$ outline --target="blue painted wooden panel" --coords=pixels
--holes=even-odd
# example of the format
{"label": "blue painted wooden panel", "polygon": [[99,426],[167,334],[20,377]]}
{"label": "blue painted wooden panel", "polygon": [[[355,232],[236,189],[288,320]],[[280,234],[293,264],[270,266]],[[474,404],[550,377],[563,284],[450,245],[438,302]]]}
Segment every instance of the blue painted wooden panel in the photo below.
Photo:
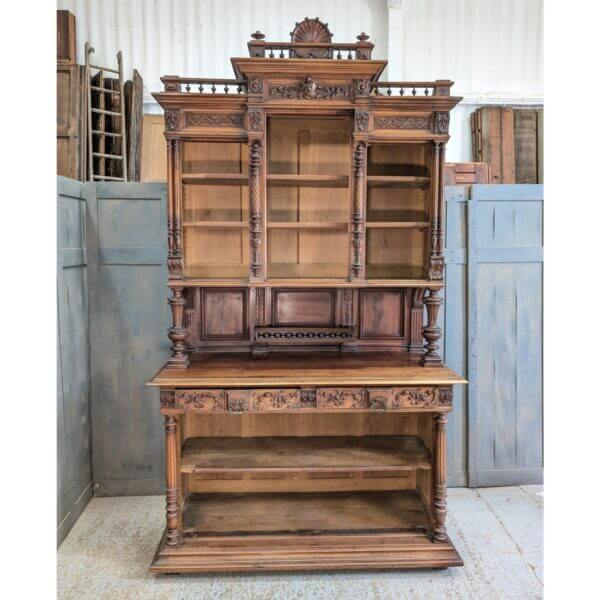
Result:
{"label": "blue painted wooden panel", "polygon": [[[468,461],[469,485],[474,486],[538,483],[542,482],[542,245],[543,185],[488,185],[472,187],[467,198],[456,188],[447,188],[448,224],[448,295],[453,288],[457,265],[466,264],[466,286],[460,294],[466,299],[468,316],[466,345],[468,388]],[[446,311],[446,326],[452,339],[453,320],[462,316],[452,316]],[[452,367],[452,354],[446,351],[446,361]]]}
{"label": "blue painted wooden panel", "polygon": [[158,391],[145,385],[170,355],[165,331],[170,324],[167,300],[166,242],[166,188],[164,184],[97,184],[96,197],[90,208],[94,239],[90,249],[90,284],[92,363],[93,474],[96,495],[113,495],[161,493],[164,487],[164,439],[162,418],[158,411]]}
{"label": "blue painted wooden panel", "polygon": [[90,451],[90,365],[89,320],[87,287],[86,216],[86,197],[90,189],[84,184],[59,177],[57,195],[57,308],[58,312],[57,351],[57,447],[57,542],[61,543],[79,516],[92,495],[92,482]]}

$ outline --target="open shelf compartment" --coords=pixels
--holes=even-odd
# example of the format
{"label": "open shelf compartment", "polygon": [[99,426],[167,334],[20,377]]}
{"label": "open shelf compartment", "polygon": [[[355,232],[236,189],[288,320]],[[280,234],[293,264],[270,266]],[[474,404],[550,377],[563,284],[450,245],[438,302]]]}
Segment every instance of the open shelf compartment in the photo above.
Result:
{"label": "open shelf compartment", "polygon": [[426,531],[429,526],[428,512],[418,493],[411,490],[372,492],[283,493],[225,494],[189,494],[183,512],[183,537],[192,537],[220,535],[262,535],[316,533],[334,533],[396,531]]}

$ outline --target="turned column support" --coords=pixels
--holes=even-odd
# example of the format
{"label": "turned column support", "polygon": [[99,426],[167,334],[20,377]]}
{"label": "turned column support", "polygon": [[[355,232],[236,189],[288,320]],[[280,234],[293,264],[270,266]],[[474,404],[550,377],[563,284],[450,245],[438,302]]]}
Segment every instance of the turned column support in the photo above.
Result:
{"label": "turned column support", "polygon": [[352,256],[351,279],[363,279],[365,275],[364,252],[365,224],[366,171],[367,149],[367,143],[361,139],[354,146],[353,166],[354,172],[354,189],[352,215]]}
{"label": "turned column support", "polygon": [[439,290],[435,288],[429,288],[428,293],[424,300],[427,313],[427,325],[422,329],[422,333],[427,342],[425,346],[425,352],[422,358],[422,366],[434,366],[442,364],[442,360],[437,351],[439,350],[438,342],[441,337],[441,329],[437,325],[437,320],[440,307],[442,303],[442,299],[439,295]]}
{"label": "turned column support", "polygon": [[171,369],[186,369],[189,364],[189,359],[185,351],[185,341],[187,337],[187,330],[183,325],[183,315],[186,302],[184,297],[182,288],[173,288],[172,292],[173,296],[168,301],[172,311],[173,319],[173,324],[168,330],[168,336],[172,343],[171,347],[172,353],[171,357],[167,361],[166,368]]}
{"label": "turned column support", "polygon": [[167,143],[168,189],[168,251],[167,262],[169,279],[183,279],[182,241],[182,227],[181,222],[182,206],[180,176],[181,164],[181,155],[180,140],[168,138]]}
{"label": "turned column support", "polygon": [[434,462],[432,488],[433,524],[433,529],[432,533],[434,541],[438,541],[442,542],[447,540],[447,536],[445,524],[447,512],[447,466],[446,462],[447,440],[447,432],[446,427],[448,419],[446,413],[437,413],[434,418]]}
{"label": "turned column support", "polygon": [[177,434],[178,416],[165,415],[165,439],[166,461],[166,519],[167,523],[166,538],[166,544],[171,546],[180,544],[182,539],[181,524],[181,511],[180,500],[178,458],[178,438]]}
{"label": "turned column support", "polygon": [[249,218],[250,224],[250,269],[251,279],[258,280],[264,278],[263,251],[263,222],[261,197],[262,181],[262,169],[264,153],[263,143],[261,139],[254,139],[250,142],[249,151],[250,188],[249,192],[250,210]]}

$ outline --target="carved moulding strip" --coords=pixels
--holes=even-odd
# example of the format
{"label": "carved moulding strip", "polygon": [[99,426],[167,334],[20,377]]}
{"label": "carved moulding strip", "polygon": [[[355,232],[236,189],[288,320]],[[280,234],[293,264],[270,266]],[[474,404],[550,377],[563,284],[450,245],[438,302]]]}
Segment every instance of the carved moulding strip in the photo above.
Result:
{"label": "carved moulding strip", "polygon": [[269,94],[272,98],[295,99],[318,99],[345,98],[349,97],[349,90],[347,86],[328,85],[316,82],[312,77],[308,76],[297,84],[289,84],[269,87]]}
{"label": "carved moulding strip", "polygon": [[351,327],[302,328],[298,327],[291,328],[283,327],[255,327],[255,335],[254,340],[256,343],[275,344],[337,344],[355,339],[355,329]]}
{"label": "carved moulding strip", "polygon": [[398,129],[431,130],[431,123],[429,118],[413,117],[387,116],[375,116],[373,120],[373,129]]}
{"label": "carved moulding strip", "polygon": [[234,127],[241,128],[243,125],[243,114],[223,114],[209,113],[191,112],[185,114],[184,122],[186,127]]}

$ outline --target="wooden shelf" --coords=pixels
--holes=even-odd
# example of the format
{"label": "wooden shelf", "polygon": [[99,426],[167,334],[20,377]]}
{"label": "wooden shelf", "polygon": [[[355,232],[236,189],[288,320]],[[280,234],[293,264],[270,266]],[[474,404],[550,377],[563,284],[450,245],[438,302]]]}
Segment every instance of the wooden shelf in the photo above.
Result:
{"label": "wooden shelf", "polygon": [[368,228],[386,229],[405,228],[427,229],[430,227],[430,223],[427,221],[420,221],[416,222],[410,221],[393,221],[371,222],[367,221],[365,225]]}
{"label": "wooden shelf", "polygon": [[349,177],[345,175],[321,175],[299,174],[281,175],[283,174],[272,174],[267,176],[267,181],[269,185],[283,186],[328,187],[348,187],[349,183]]}
{"label": "wooden shelf", "polygon": [[280,222],[272,221],[267,223],[267,228],[274,229],[335,229],[348,230],[348,222],[330,222],[326,221],[312,222]]}
{"label": "wooden shelf", "polygon": [[426,177],[410,176],[384,176],[375,175],[371,176],[367,176],[367,184],[369,187],[376,186],[394,187],[415,188],[420,188],[427,187],[430,183],[430,178]]}
{"label": "wooden shelf", "polygon": [[223,265],[211,264],[209,265],[186,265],[184,268],[184,277],[200,279],[218,279],[225,278],[238,279],[247,278],[249,273],[249,265],[239,265],[231,264]]}
{"label": "wooden shelf", "polygon": [[269,437],[247,438],[191,438],[187,440],[182,452],[181,473],[195,473],[230,474],[249,473],[280,474],[301,472],[306,473],[332,474],[347,472],[380,472],[431,468],[430,453],[418,436],[402,436]]}
{"label": "wooden shelf", "polygon": [[427,509],[416,491],[409,490],[398,491],[338,493],[264,493],[242,494],[191,494],[187,497],[183,512],[183,538],[232,534],[341,533],[360,532],[426,530],[429,526]]}
{"label": "wooden shelf", "polygon": [[249,176],[246,174],[223,174],[201,173],[196,174],[189,173],[181,175],[182,182],[186,184],[211,185],[248,185],[248,180]]}
{"label": "wooden shelf", "polygon": [[187,227],[215,228],[221,229],[232,228],[245,228],[249,227],[248,222],[226,221],[195,221],[193,222],[184,222],[182,226]]}
{"label": "wooden shelf", "polygon": [[394,279],[398,280],[405,279],[413,279],[426,280],[427,276],[426,270],[422,267],[416,267],[403,265],[392,263],[387,264],[383,263],[366,263],[366,276],[369,280],[376,279]]}
{"label": "wooden shelf", "polygon": [[348,274],[348,265],[344,263],[307,263],[303,264],[291,263],[269,263],[267,266],[267,274],[270,279],[289,278],[311,278],[315,279],[324,278],[337,278],[346,279]]}

